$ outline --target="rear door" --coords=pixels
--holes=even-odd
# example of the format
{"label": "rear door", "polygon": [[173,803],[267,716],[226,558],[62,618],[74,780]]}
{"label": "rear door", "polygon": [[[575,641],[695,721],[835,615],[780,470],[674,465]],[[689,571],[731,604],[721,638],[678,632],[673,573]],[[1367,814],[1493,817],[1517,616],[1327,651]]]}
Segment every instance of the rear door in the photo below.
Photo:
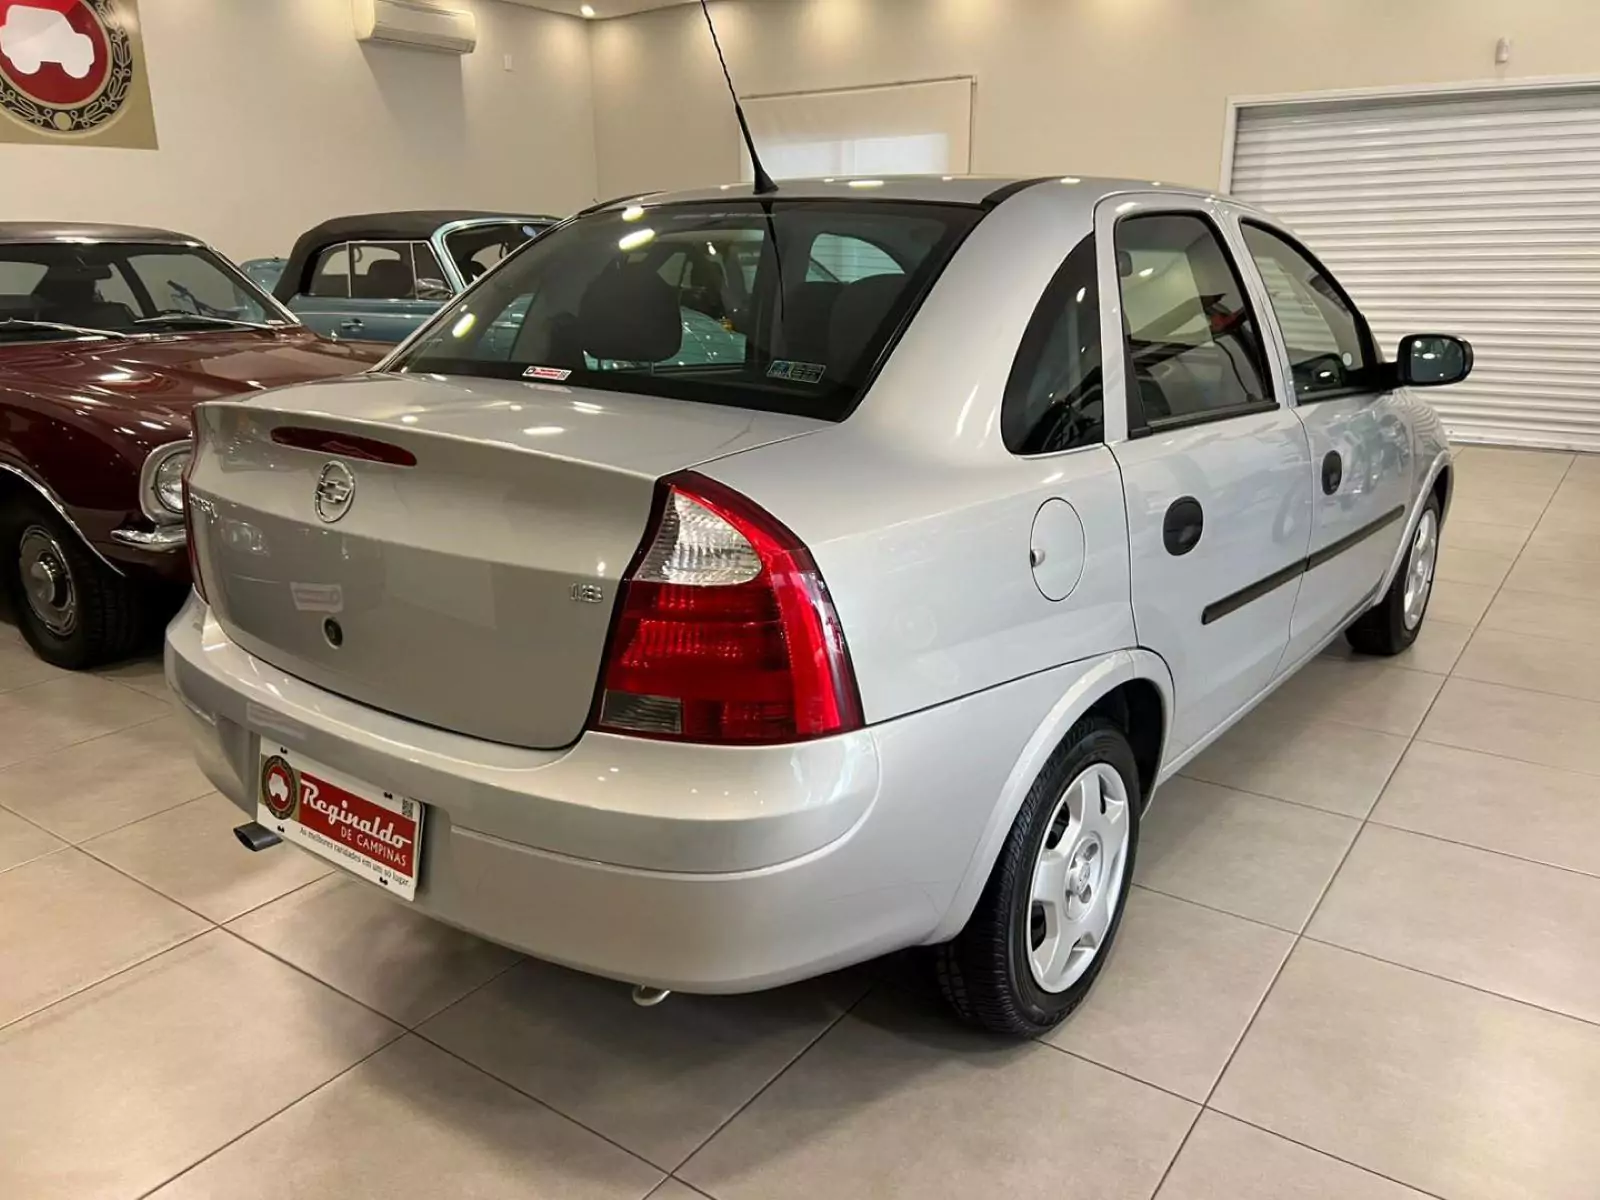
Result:
{"label": "rear door", "polygon": [[1307,567],[1292,618],[1290,643],[1282,667],[1290,670],[1367,606],[1395,555],[1405,528],[1413,452],[1407,424],[1384,385],[1382,365],[1366,323],[1339,284],[1289,233],[1247,215],[1237,225],[1240,243],[1265,305],[1275,314],[1274,351],[1282,356],[1297,415],[1307,433],[1312,471],[1312,528]]}
{"label": "rear door", "polygon": [[1114,447],[1123,480],[1129,535],[1132,602],[1138,642],[1163,656],[1173,674],[1176,706],[1169,751],[1180,754],[1228,720],[1268,685],[1285,650],[1309,533],[1310,463],[1305,430],[1281,398],[1256,314],[1224,235],[1220,207],[1201,198],[1153,196],[1108,199],[1096,214],[1103,277],[1117,280],[1122,328],[1108,328],[1105,351],[1124,362],[1129,437]]}

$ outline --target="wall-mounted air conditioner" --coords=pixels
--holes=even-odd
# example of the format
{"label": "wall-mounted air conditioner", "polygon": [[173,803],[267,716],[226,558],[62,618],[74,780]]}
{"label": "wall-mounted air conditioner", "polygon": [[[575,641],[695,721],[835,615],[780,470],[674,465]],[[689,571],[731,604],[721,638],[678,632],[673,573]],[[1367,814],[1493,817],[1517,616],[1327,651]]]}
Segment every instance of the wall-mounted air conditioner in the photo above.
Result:
{"label": "wall-mounted air conditioner", "polygon": [[472,12],[447,8],[424,0],[351,0],[357,41],[397,44],[459,54],[470,54],[476,46],[477,36],[476,18]]}

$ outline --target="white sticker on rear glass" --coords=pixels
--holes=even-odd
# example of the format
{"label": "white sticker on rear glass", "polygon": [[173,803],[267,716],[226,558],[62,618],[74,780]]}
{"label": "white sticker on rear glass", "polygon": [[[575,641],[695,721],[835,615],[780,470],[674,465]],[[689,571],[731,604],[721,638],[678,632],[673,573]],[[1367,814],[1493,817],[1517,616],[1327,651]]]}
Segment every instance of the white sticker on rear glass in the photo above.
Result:
{"label": "white sticker on rear glass", "polygon": [[529,366],[523,373],[523,378],[554,381],[563,381],[569,378],[572,373],[570,369],[542,366]]}
{"label": "white sticker on rear glass", "polygon": [[798,383],[813,384],[821,382],[826,372],[825,366],[821,364],[784,360],[774,360],[766,373],[769,378],[785,380]]}

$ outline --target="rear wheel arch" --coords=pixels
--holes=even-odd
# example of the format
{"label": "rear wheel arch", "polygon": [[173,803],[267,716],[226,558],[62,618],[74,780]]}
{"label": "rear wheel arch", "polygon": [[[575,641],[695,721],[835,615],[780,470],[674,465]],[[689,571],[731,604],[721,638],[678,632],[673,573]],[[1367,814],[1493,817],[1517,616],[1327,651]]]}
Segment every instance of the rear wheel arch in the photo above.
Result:
{"label": "rear wheel arch", "polygon": [[55,513],[78,539],[86,550],[117,575],[125,574],[123,568],[112,562],[88,536],[69,507],[55,492],[29,472],[0,460],[0,518],[6,511],[30,504],[41,504]]}
{"label": "rear wheel arch", "polygon": [[1114,687],[1089,707],[1086,714],[1106,717],[1123,732],[1134,752],[1138,768],[1141,802],[1147,805],[1159,775],[1168,722],[1167,701],[1158,685],[1149,677],[1137,676]]}
{"label": "rear wheel arch", "polygon": [[1104,715],[1121,729],[1134,747],[1143,802],[1146,806],[1159,775],[1172,708],[1172,682],[1164,661],[1152,652],[1137,650],[1111,653],[1082,675],[1045,716],[1019,756],[994,806],[988,823],[940,924],[924,941],[935,944],[955,936],[967,923],[999,856],[1007,836],[1035,780],[1076,725],[1088,716]]}

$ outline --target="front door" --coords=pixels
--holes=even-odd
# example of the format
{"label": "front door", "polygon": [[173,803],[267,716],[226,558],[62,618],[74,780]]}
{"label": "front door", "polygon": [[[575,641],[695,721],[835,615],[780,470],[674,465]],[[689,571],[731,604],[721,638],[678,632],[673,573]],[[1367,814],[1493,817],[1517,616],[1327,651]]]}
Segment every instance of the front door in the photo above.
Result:
{"label": "front door", "polygon": [[1382,368],[1365,321],[1331,275],[1287,233],[1246,216],[1236,227],[1263,297],[1274,312],[1286,374],[1294,391],[1295,412],[1306,429],[1311,461],[1312,530],[1306,570],[1293,615],[1290,642],[1281,669],[1291,670],[1367,606],[1396,554],[1405,529],[1413,454],[1407,425],[1384,386]]}
{"label": "front door", "polygon": [[1268,685],[1287,644],[1296,593],[1308,544],[1310,462],[1304,428],[1276,396],[1261,330],[1220,227],[1218,207],[1206,201],[1164,197],[1136,200],[1118,198],[1097,215],[1097,235],[1121,289],[1122,345],[1105,347],[1125,362],[1129,438],[1114,448],[1123,478],[1129,532],[1132,602],[1138,641],[1163,656],[1173,676],[1176,704],[1168,752],[1179,755],[1230,720]]}

